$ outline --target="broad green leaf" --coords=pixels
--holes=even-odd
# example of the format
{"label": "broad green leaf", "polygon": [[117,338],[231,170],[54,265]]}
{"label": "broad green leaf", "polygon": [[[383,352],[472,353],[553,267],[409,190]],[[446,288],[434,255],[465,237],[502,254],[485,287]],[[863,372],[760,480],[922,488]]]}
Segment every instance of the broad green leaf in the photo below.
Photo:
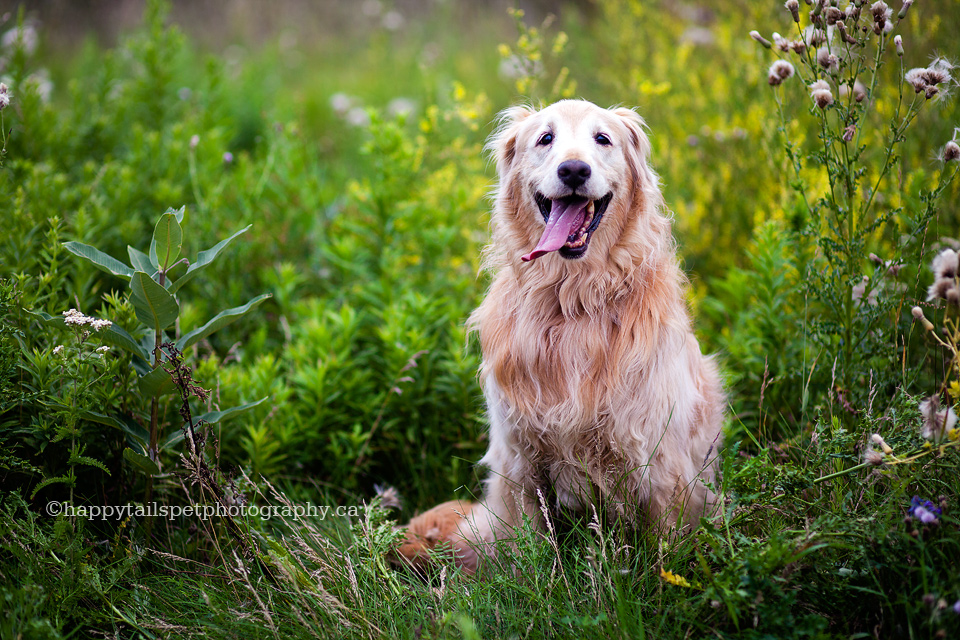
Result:
{"label": "broad green leaf", "polygon": [[258,406],[266,401],[269,397],[264,397],[257,401],[220,411],[215,411],[209,412],[195,418],[195,421],[203,421],[209,424],[215,424],[242,414]]}
{"label": "broad green leaf", "polygon": [[170,375],[162,366],[157,366],[148,373],[140,377],[138,381],[138,387],[142,395],[149,398],[158,397],[174,392],[176,388]]}
{"label": "broad green leaf", "polygon": [[176,261],[179,256],[182,245],[182,229],[175,213],[167,212],[162,215],[155,227],[154,235],[155,249],[159,264],[165,270]]}
{"label": "broad green leaf", "polygon": [[185,432],[183,428],[174,430],[161,442],[160,448],[167,449],[178,444],[185,439]]}
{"label": "broad green leaf", "polygon": [[135,356],[139,357],[146,361],[149,361],[149,354],[131,335],[122,328],[115,324],[107,329],[96,334],[104,344],[120,348]]}
{"label": "broad green leaf", "polygon": [[142,472],[148,475],[156,475],[160,473],[160,469],[156,462],[152,460],[147,456],[142,455],[129,448],[125,448],[123,453],[124,459]]}
{"label": "broad green leaf", "polygon": [[229,237],[223,240],[208,250],[200,251],[195,262],[191,264],[183,276],[174,282],[170,288],[171,293],[175,293],[195,276],[203,269],[214,261],[220,252],[237,237],[250,229],[252,225],[249,225]]}
{"label": "broad green leaf", "polygon": [[136,270],[131,279],[131,297],[136,315],[139,321],[148,327],[157,331],[162,331],[176,320],[180,313],[179,305],[173,295],[144,272]]}
{"label": "broad green leaf", "polygon": [[132,419],[125,416],[119,416],[115,417],[88,410],[85,410],[80,413],[81,418],[94,422],[115,428],[125,433],[128,437],[129,441],[146,453],[150,437],[146,429]]}
{"label": "broad green leaf", "polygon": [[220,313],[201,327],[190,332],[184,335],[177,341],[176,346],[180,351],[184,351],[185,349],[213,333],[221,328],[230,324],[248,313],[265,300],[271,297],[271,294],[263,294],[251,300],[243,306],[229,309]]}
{"label": "broad green leaf", "polygon": [[154,272],[159,271],[160,265],[157,256],[157,247],[155,238],[152,238],[149,250],[148,259],[149,260]]}
{"label": "broad green leaf", "polygon": [[63,243],[63,247],[73,254],[90,262],[99,269],[115,275],[129,279],[133,275],[134,270],[125,264],[91,246],[79,242],[72,241]]}
{"label": "broad green leaf", "polygon": [[135,270],[142,271],[152,275],[158,271],[151,262],[149,256],[131,246],[128,245],[127,250],[131,263]]}

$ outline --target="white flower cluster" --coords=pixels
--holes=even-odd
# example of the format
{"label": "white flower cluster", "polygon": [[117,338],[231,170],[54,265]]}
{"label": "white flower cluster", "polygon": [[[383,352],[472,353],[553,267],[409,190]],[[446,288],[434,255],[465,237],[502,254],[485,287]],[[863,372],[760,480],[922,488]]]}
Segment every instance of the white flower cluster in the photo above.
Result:
{"label": "white flower cluster", "polygon": [[108,320],[94,318],[85,315],[75,309],[71,309],[63,313],[65,324],[69,326],[85,327],[88,326],[94,331],[99,332],[112,326],[112,322]]}

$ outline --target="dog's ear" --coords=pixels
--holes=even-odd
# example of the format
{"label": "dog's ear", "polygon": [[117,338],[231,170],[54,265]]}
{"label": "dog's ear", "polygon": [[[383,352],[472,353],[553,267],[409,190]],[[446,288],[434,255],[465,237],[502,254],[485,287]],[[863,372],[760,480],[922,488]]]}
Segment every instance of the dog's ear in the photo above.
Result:
{"label": "dog's ear", "polygon": [[486,148],[496,162],[498,175],[503,176],[508,172],[516,155],[517,138],[521,123],[535,112],[526,106],[514,106],[503,110],[498,117],[498,127],[496,131],[491,137]]}
{"label": "dog's ear", "polygon": [[618,117],[628,132],[627,159],[635,180],[647,180],[651,177],[646,175],[649,170],[648,161],[651,149],[649,139],[646,134],[646,124],[640,115],[631,109],[621,107],[612,110],[612,113]]}

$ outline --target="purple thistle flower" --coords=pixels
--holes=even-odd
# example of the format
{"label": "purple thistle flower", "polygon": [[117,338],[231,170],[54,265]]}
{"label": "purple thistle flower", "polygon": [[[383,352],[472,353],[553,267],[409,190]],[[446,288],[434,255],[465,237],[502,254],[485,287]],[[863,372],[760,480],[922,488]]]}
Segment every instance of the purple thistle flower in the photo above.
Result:
{"label": "purple thistle flower", "polygon": [[936,522],[942,514],[942,510],[929,500],[925,501],[921,500],[918,496],[913,496],[908,514],[918,519],[924,524],[930,524]]}

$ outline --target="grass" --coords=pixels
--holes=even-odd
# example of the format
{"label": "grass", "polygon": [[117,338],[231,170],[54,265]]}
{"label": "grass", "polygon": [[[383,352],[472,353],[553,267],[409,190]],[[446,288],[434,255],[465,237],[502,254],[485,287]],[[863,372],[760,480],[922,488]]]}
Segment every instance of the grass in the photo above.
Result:
{"label": "grass", "polygon": [[[436,9],[402,7],[403,27],[386,29],[382,13],[338,28],[292,28],[259,40],[172,24],[164,3],[148,2],[143,22],[107,47],[90,40],[71,49],[27,10],[0,25],[0,32],[25,34],[4,44],[0,76],[14,98],[2,112],[0,279],[0,585],[2,637],[414,637],[737,637],[756,638],[951,637],[959,628],[956,431],[924,438],[922,400],[935,394],[947,408],[960,396],[955,308],[926,299],[932,258],[958,227],[956,165],[933,159],[957,127],[955,101],[925,98],[903,140],[892,141],[888,124],[913,90],[902,82],[903,69],[929,65],[928,51],[952,55],[959,14],[950,7],[914,6],[895,27],[906,45],[903,62],[888,48],[866,104],[842,103],[836,79],[794,55],[767,51],[747,36],[750,29],[792,35],[796,25],[781,4],[722,2],[707,12],[660,3],[615,1],[563,8],[557,20],[440,4]],[[525,527],[475,579],[446,566],[425,578],[391,565],[396,523],[442,500],[478,494],[486,423],[476,376],[480,353],[462,327],[487,285],[477,275],[493,171],[481,150],[498,110],[518,101],[549,101],[572,93],[605,104],[637,105],[651,127],[655,165],[673,212],[701,343],[723,361],[731,403],[722,460],[723,514],[676,541],[563,513],[547,536]],[[196,425],[197,448],[172,440],[153,456],[161,471],[127,453],[143,429],[176,436],[184,427],[180,394],[142,388],[138,361],[97,333],[85,338],[52,321],[71,308],[108,320],[151,347],[159,338],[133,307],[128,283],[75,257],[68,243],[81,241],[127,262],[129,245],[147,253],[160,214],[185,207],[182,255],[195,262],[199,251],[253,224],[178,295],[178,320],[159,335],[175,341],[222,310],[269,292],[261,306],[183,351],[192,378],[211,394],[186,398],[192,416],[267,400],[216,424]],[[50,504],[137,505],[270,508],[270,516],[89,518],[51,515]],[[771,89],[766,70],[777,55],[829,83],[839,104],[819,110],[798,78]],[[342,510],[298,519],[280,512],[309,504]],[[400,511],[377,497],[377,485],[393,485],[405,499]],[[842,147],[846,118],[856,118],[860,146]],[[871,188],[863,218],[847,216],[847,204]],[[916,305],[938,332],[936,339],[909,310]],[[903,263],[894,276],[868,255]]]}

